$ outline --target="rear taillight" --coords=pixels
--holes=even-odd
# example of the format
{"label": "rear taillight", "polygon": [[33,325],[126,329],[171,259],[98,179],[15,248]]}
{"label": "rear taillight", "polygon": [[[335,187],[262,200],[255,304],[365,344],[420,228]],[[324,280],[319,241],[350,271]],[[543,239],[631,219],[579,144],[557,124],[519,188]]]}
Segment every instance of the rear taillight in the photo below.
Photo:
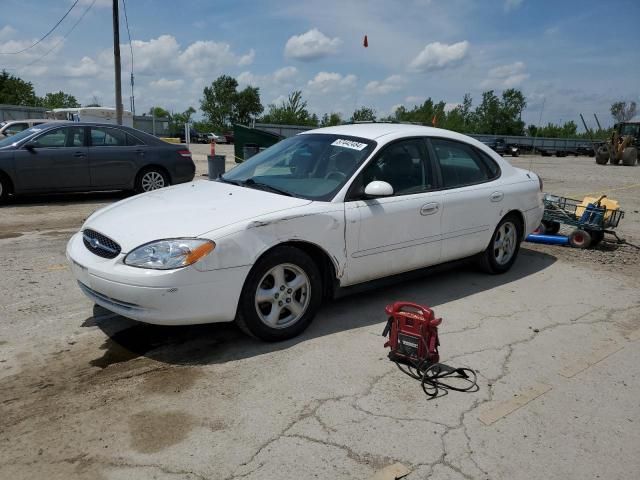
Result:
{"label": "rear taillight", "polygon": [[192,157],[192,155],[190,151],[188,150],[179,150],[177,153],[182,157],[191,159]]}
{"label": "rear taillight", "polygon": [[542,178],[538,175],[539,187],[541,192],[543,192],[543,182]]}

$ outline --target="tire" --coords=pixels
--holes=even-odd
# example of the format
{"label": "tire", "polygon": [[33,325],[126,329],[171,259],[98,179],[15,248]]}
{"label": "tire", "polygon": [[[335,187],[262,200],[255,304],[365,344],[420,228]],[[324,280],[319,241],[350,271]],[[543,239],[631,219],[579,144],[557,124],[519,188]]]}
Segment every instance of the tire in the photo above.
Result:
{"label": "tire", "polygon": [[1,205],[7,202],[10,186],[8,179],[1,173],[0,174],[0,205]]}
{"label": "tire", "polygon": [[625,166],[635,166],[637,161],[638,153],[637,149],[634,147],[628,147],[624,149],[622,156],[622,164]]}
{"label": "tire", "polygon": [[590,246],[593,247],[597,246],[604,238],[604,232],[599,230],[587,230],[587,232],[591,237],[591,241]]}
{"label": "tire", "polygon": [[620,161],[620,158],[616,158],[618,157],[614,154],[610,159],[610,163],[613,165],[619,165]]}
{"label": "tire", "polygon": [[600,165],[606,165],[609,161],[609,154],[608,149],[604,147],[600,147],[597,151],[595,158],[596,158],[596,163]]}
{"label": "tire", "polygon": [[136,192],[141,193],[147,192],[163,188],[170,185],[169,178],[165,171],[163,169],[156,167],[149,167],[141,170],[136,179],[135,186]]}
{"label": "tire", "polygon": [[572,247],[576,248],[585,249],[589,247],[592,242],[592,238],[589,232],[579,229],[575,229],[577,230],[572,231],[569,237],[569,243]]}
{"label": "tire", "polygon": [[[240,329],[251,336],[270,342],[284,340],[297,336],[306,329],[315,316],[322,302],[322,277],[316,264],[307,254],[294,247],[282,246],[274,249],[258,260],[251,270],[244,284],[237,311],[236,322]],[[259,296],[265,300],[260,302]],[[295,304],[297,309],[291,309]]]}
{"label": "tire", "polygon": [[[486,249],[480,256],[480,267],[486,272],[492,274],[499,274],[507,272],[512,266],[516,259],[518,254],[522,237],[523,227],[520,220],[517,216],[511,214],[504,217],[497,226]],[[498,243],[503,246],[506,237],[508,244],[506,247],[507,251],[502,246],[498,247]]]}
{"label": "tire", "polygon": [[545,233],[551,235],[555,235],[559,233],[560,227],[561,226],[559,222],[553,221],[543,221],[542,223],[544,227]]}

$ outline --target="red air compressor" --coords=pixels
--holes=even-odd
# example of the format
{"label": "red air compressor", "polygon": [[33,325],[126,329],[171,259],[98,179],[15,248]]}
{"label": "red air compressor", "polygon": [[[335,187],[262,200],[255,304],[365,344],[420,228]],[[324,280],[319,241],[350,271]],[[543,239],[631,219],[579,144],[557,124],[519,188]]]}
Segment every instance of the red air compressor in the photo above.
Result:
{"label": "red air compressor", "polygon": [[416,365],[425,363],[434,364],[439,362],[439,355],[438,351],[439,341],[437,328],[442,322],[442,318],[435,318],[434,312],[428,307],[409,302],[396,302],[386,306],[385,311],[388,316],[388,321],[383,333],[385,337],[389,334],[389,339],[383,346],[392,348],[388,357],[394,361]]}

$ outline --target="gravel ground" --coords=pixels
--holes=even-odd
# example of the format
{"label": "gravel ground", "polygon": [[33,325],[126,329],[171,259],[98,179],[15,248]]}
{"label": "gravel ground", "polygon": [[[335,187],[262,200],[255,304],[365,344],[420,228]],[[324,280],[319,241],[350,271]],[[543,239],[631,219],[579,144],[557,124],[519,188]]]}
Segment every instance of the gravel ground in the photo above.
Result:
{"label": "gravel ground", "polygon": [[[639,477],[640,413],[640,262],[635,248],[605,244],[590,250],[524,243],[516,265],[506,275],[486,276],[467,264],[440,270],[431,275],[326,303],[309,329],[297,339],[275,344],[260,343],[244,336],[231,324],[160,328],[131,321],[95,307],[81,294],[66,264],[64,250],[68,238],[95,209],[130,195],[121,193],[22,197],[0,210],[0,479],[101,479],[369,479],[398,461],[411,471],[407,479],[592,479],[623,480]],[[400,299],[431,305],[444,320],[440,328],[441,360],[455,366],[470,366],[478,372],[480,391],[427,401],[417,382],[403,375],[387,358],[380,334],[386,322],[384,305]],[[628,212],[619,229],[620,236],[639,244],[640,168],[597,166],[591,158],[519,157],[513,163],[541,173],[548,193],[576,195],[606,190]],[[192,147],[199,174],[206,172],[207,145]],[[218,154],[231,147],[218,145]]]}

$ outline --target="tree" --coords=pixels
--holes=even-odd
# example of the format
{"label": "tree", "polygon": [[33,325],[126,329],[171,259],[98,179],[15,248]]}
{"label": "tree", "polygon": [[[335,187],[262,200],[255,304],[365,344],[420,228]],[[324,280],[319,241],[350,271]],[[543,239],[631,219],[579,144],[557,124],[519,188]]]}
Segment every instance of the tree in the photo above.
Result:
{"label": "tree", "polygon": [[43,97],[39,101],[40,105],[44,107],[49,109],[60,108],[75,108],[80,107],[80,105],[76,98],[72,95],[60,91],[56,93],[48,93]]}
{"label": "tree", "polygon": [[483,92],[481,102],[477,107],[474,113],[475,126],[474,133],[499,134],[501,133],[500,124],[501,120],[500,116],[501,104],[500,100],[495,94],[493,90]]}
{"label": "tree", "polygon": [[205,87],[201,101],[201,108],[210,125],[218,129],[227,129],[234,123],[243,123],[247,124],[264,110],[260,100],[259,88],[249,86],[239,92],[237,91],[238,83],[236,79],[227,75],[222,75],[213,82],[210,87]]}
{"label": "tree", "polygon": [[329,114],[325,113],[322,118],[320,122],[320,126],[323,127],[333,126],[340,125],[342,122],[342,118],[340,114],[338,113],[333,112]]}
{"label": "tree", "polygon": [[170,115],[170,130],[173,132],[183,132],[185,123],[190,123],[191,117],[196,111],[193,107],[189,106],[188,109],[181,113],[174,113]]}
{"label": "tree", "polygon": [[368,107],[363,106],[352,113],[351,122],[362,121],[375,121],[376,119],[375,110]]}
{"label": "tree", "polygon": [[521,114],[526,106],[526,99],[520,90],[514,89],[508,89],[502,92],[499,118],[500,124],[500,134],[511,135],[524,135],[524,123],[521,119]]}
{"label": "tree", "polygon": [[301,91],[293,91],[288,97],[286,101],[282,101],[280,105],[270,104],[268,107],[268,112],[261,118],[261,122],[267,123],[312,126],[318,126],[318,119],[316,115],[311,115],[307,109],[307,102],[303,100]]}
{"label": "tree", "polygon": [[628,103],[624,101],[620,101],[612,104],[610,110],[612,115],[617,123],[624,122],[631,120],[635,115],[637,106],[635,100]]}
{"label": "tree", "polygon": [[210,87],[204,87],[203,96],[201,100],[201,109],[208,121],[217,128],[226,128],[231,125],[234,109],[234,102],[238,83],[235,78],[226,75],[222,75],[213,82]]}
{"label": "tree", "polygon": [[233,120],[235,123],[250,124],[253,119],[264,111],[264,108],[261,103],[260,99],[259,88],[248,86],[245,89],[237,93],[235,97],[235,103],[233,111]]}
{"label": "tree", "polygon": [[18,77],[14,76],[3,70],[0,76],[0,104],[6,104],[28,106],[38,106],[38,100],[31,82],[26,82]]}
{"label": "tree", "polygon": [[170,118],[171,116],[170,112],[162,107],[156,107],[158,106],[154,107],[151,107],[149,111],[149,115],[154,116],[157,118]]}

